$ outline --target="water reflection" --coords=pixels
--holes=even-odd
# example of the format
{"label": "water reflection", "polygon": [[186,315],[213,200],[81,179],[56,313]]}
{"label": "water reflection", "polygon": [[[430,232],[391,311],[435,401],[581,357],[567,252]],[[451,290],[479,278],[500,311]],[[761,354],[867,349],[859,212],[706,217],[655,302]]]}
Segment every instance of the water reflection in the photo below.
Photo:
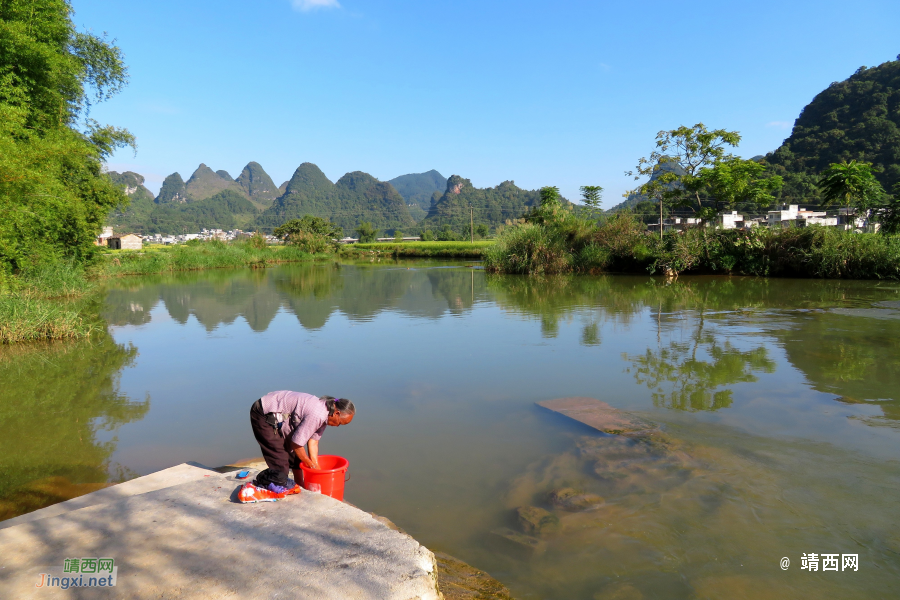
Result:
{"label": "water reflection", "polygon": [[321,329],[334,313],[340,312],[352,320],[369,321],[385,310],[395,310],[412,317],[436,319],[446,314],[461,314],[471,309],[477,300],[485,295],[484,277],[470,269],[420,269],[401,266],[390,267],[344,264],[300,264],[273,270],[251,270],[169,274],[117,283],[109,292],[104,318],[112,325],[141,325],[150,322],[150,313],[161,301],[170,317],[184,325],[192,314],[208,332],[243,317],[254,332],[266,331],[281,308],[291,312],[306,330]]}
{"label": "water reflection", "polygon": [[760,372],[771,373],[775,371],[775,362],[770,359],[766,348],[762,346],[743,352],[728,341],[721,342],[712,332],[698,332],[695,339],[687,343],[671,342],[667,347],[656,350],[648,349],[645,354],[625,357],[633,364],[631,369],[637,382],[651,388],[654,405],[681,410],[715,410],[731,406],[733,390],[727,387],[739,383],[754,382],[758,380],[756,373]]}
{"label": "water reflection", "polygon": [[119,374],[123,368],[132,364],[137,354],[136,348],[116,344],[105,332],[92,341],[72,344],[26,345],[0,349],[0,452],[0,520],[24,513],[104,487],[108,481],[121,481],[134,476],[126,467],[109,463],[116,448],[116,440],[103,442],[98,439],[101,431],[113,432],[123,424],[142,419],[150,409],[149,399],[133,401],[119,391]]}

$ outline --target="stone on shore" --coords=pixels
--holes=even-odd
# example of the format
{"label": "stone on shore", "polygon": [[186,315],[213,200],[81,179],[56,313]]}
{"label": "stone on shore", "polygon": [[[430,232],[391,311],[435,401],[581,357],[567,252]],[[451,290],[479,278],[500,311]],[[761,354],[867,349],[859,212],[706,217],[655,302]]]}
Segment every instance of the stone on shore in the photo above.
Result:
{"label": "stone on shore", "polygon": [[524,506],[517,509],[518,521],[520,526],[525,533],[532,535],[538,535],[557,532],[560,528],[560,522],[558,517],[552,513],[542,508],[533,506]]}

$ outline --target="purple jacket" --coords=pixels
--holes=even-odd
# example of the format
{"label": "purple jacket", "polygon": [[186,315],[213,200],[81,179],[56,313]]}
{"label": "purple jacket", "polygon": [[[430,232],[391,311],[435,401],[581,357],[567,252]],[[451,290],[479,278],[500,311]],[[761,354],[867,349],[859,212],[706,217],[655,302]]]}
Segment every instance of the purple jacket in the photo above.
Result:
{"label": "purple jacket", "polygon": [[325,405],[325,401],[311,394],[284,390],[272,392],[267,394],[261,398],[262,409],[264,413],[281,413],[286,415],[280,430],[282,436],[286,439],[290,439],[299,446],[305,446],[309,440],[320,440],[327,424],[328,411]]}

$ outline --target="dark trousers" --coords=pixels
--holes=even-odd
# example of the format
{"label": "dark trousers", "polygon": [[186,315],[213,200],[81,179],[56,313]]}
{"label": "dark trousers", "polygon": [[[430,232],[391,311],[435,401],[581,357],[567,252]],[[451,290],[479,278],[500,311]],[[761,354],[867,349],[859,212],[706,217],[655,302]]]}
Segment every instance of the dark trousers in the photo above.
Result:
{"label": "dark trousers", "polygon": [[275,427],[267,421],[266,416],[262,411],[261,401],[257,400],[251,408],[250,415],[251,426],[255,437],[259,445],[268,468],[260,472],[256,477],[254,484],[260,487],[267,487],[270,482],[280,486],[286,486],[290,470],[299,469],[299,460],[294,452],[290,451],[289,441],[284,439]]}

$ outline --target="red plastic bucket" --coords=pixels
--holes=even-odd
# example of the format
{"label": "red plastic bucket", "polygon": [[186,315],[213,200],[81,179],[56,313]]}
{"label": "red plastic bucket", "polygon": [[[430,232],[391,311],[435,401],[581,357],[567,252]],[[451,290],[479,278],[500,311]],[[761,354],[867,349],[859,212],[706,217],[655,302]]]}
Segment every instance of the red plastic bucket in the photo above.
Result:
{"label": "red plastic bucket", "polygon": [[343,500],[345,476],[349,466],[348,460],[342,457],[333,455],[320,455],[318,459],[321,469],[312,469],[300,464],[304,477],[303,488],[310,491],[319,492],[341,501]]}

